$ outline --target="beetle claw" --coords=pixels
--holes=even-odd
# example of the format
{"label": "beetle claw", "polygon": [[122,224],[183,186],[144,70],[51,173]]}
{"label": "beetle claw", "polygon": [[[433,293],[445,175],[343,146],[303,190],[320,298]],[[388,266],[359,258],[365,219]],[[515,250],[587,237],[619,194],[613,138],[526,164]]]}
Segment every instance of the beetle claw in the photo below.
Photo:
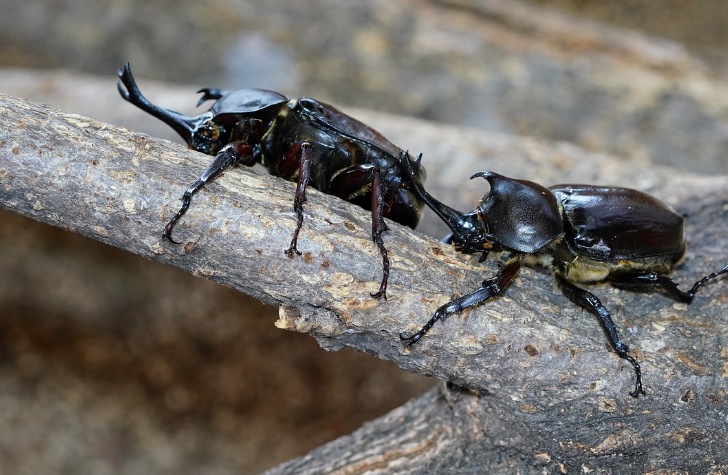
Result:
{"label": "beetle claw", "polygon": [[179,241],[174,240],[171,235],[174,224],[174,222],[171,222],[166,225],[164,230],[162,234],[162,239],[166,239],[172,243],[178,245],[182,243]]}

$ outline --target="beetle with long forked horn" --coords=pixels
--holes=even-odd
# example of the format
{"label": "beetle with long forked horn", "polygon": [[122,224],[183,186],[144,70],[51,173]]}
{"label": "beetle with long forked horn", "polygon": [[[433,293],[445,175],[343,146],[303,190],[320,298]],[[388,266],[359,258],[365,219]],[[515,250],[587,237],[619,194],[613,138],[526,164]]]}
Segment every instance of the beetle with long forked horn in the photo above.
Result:
{"label": "beetle with long forked horn", "polygon": [[[423,204],[409,188],[409,180],[404,180],[398,158],[402,150],[390,142],[378,132],[327,104],[310,98],[292,100],[276,92],[258,89],[228,91],[203,87],[198,106],[209,99],[216,101],[208,111],[196,116],[187,116],[152,104],[141,94],[127,62],[118,72],[119,80],[118,89],[124,99],[168,124],[196,151],[215,156],[212,162],[182,195],[182,207],[164,228],[163,237],[173,242],[172,229],[189,208],[192,196],[228,168],[237,164],[252,165],[259,162],[275,175],[297,183],[293,207],[298,219],[286,255],[301,254],[297,246],[298,237],[303,221],[303,205],[306,201],[306,189],[309,185],[325,193],[336,196],[372,211],[372,239],[378,247],[382,261],[383,272],[379,290],[371,295],[376,298],[386,297],[389,268],[389,258],[381,236],[387,229],[384,216],[414,229],[421,217]],[[417,163],[410,163],[410,169],[420,180],[424,180],[425,170]]]}
{"label": "beetle with long forked horn", "polygon": [[470,178],[484,177],[490,185],[490,191],[473,211],[466,213],[458,212],[437,200],[424,190],[406,152],[401,154],[401,163],[411,182],[411,190],[451,228],[449,240],[457,250],[466,253],[483,252],[482,259],[491,251],[502,253],[502,267],[496,275],[483,281],[481,287],[440,307],[425,325],[416,333],[399,336],[409,346],[421,339],[437,321],[485,301],[503,292],[518,273],[522,263],[535,260],[553,270],[557,285],[568,299],[596,314],[617,354],[633,366],[636,378],[634,390],[630,394],[635,397],[644,393],[641,368],[620,338],[610,312],[595,295],[576,285],[607,281],[619,286],[646,289],[661,289],[681,302],[690,303],[698,289],[710,280],[728,272],[727,266],[698,280],[688,291],[682,291],[667,275],[684,256],[686,249],[682,217],[661,201],[643,192],[626,188],[579,185],[559,185],[547,188],[529,181],[512,179],[489,171],[478,172]]}

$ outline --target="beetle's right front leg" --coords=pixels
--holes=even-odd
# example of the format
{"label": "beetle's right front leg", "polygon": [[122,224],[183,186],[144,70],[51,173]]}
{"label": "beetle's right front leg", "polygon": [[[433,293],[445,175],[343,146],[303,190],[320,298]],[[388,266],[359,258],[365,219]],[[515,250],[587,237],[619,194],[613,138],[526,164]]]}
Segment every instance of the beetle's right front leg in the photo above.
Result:
{"label": "beetle's right front leg", "polygon": [[482,282],[481,287],[470,293],[456,299],[438,308],[436,312],[420,330],[415,333],[408,335],[400,333],[400,338],[407,346],[411,346],[422,338],[432,327],[439,320],[443,320],[451,313],[460,313],[464,310],[479,304],[502,293],[516,276],[520,270],[521,264],[521,257],[518,255],[509,259],[501,270],[492,278],[486,279]]}
{"label": "beetle's right front leg", "polygon": [[212,162],[195,182],[190,185],[183,195],[181,208],[165,227],[163,233],[163,237],[176,244],[181,244],[171,238],[172,231],[176,223],[186,212],[190,205],[192,195],[197,192],[200,188],[220,175],[225,170],[236,163],[251,164],[255,161],[253,149],[246,141],[236,141],[228,144],[219,151]]}

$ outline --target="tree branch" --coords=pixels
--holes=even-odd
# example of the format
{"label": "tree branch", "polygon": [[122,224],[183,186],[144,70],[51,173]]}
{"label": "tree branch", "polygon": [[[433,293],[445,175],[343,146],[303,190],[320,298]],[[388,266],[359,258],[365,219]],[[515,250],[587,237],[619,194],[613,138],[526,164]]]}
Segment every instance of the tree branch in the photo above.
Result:
{"label": "tree branch", "polygon": [[[497,420],[512,450],[535,453],[536,444],[548,444],[552,454],[587,453],[573,446],[557,449],[566,440],[576,440],[600,453],[618,452],[662,440],[661,454],[708,440],[723,440],[724,421],[708,415],[726,400],[726,348],[721,336],[727,334],[725,283],[714,283],[702,290],[690,308],[658,296],[638,295],[601,286],[595,290],[608,307],[618,311],[617,325],[644,368],[648,398],[628,398],[634,376],[606,346],[606,340],[595,318],[570,305],[555,289],[547,272],[526,269],[503,297],[437,324],[423,341],[408,349],[399,342],[399,333],[418,329],[439,305],[478,286],[481,280],[495,272],[495,267],[392,223],[385,237],[392,263],[389,301],[375,301],[367,294],[376,290],[381,270],[377,250],[369,238],[370,218],[368,212],[311,189],[299,246],[305,255],[290,260],[284,255],[295,221],[291,205],[295,185],[252,169],[233,170],[198,194],[176,233],[186,244],[180,247],[160,240],[162,227],[178,208],[181,193],[211,159],[169,143],[0,94],[0,206],[214,280],[281,308],[278,327],[312,334],[325,349],[350,347],[394,361],[399,367],[458,383],[494,397],[483,399],[462,396],[465,406],[448,403],[442,407],[466,408],[469,432],[443,432],[443,440],[468,440],[477,446],[480,429],[472,431],[472,425]],[[690,215],[688,230],[691,251],[679,274],[685,283],[726,264],[728,182],[726,177],[699,177],[618,164],[610,157],[586,154],[577,149],[399,120],[386,133],[393,138],[411,133],[424,151],[438,150],[451,160],[425,160],[436,196],[440,185],[468,176],[455,163],[461,154],[469,171],[481,168],[474,160],[486,148],[493,155],[487,167],[528,178],[524,171],[562,176],[564,182],[592,172],[624,179],[621,184],[647,183],[652,192],[673,202]],[[588,431],[587,423],[607,423],[616,430],[610,440]],[[514,434],[523,423],[539,432],[534,442]],[[684,409],[684,418],[665,423],[675,405]],[[423,450],[429,464],[439,452]],[[427,398],[451,397],[449,390]]]}

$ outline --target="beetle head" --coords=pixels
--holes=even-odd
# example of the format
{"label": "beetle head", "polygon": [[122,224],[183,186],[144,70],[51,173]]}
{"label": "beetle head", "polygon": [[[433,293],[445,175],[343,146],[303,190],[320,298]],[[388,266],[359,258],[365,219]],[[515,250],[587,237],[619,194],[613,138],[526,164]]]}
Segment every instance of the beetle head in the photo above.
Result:
{"label": "beetle head", "polygon": [[[473,211],[464,214],[437,200],[424,190],[416,180],[412,180],[416,194],[451,228],[452,234],[448,239],[459,251],[467,253],[482,252],[491,250],[507,250],[532,254],[563,235],[563,226],[559,206],[555,197],[549,190],[533,182],[508,178],[492,172],[482,171],[475,174],[470,178],[483,177],[490,183],[490,191]],[[409,166],[410,177],[414,176],[414,170]]]}
{"label": "beetle head", "polygon": [[436,199],[425,190],[419,177],[421,156],[412,161],[407,152],[401,152],[399,159],[400,165],[409,179],[409,185],[414,193],[446,223],[453,233],[448,239],[459,251],[467,253],[484,252],[491,250],[508,250],[524,253],[533,253],[560,237],[563,233],[563,224],[559,205],[554,195],[547,189],[533,182],[508,178],[493,172],[481,171],[470,177],[484,177],[490,183],[490,191],[473,211],[466,213],[459,212]]}
{"label": "beetle head", "polygon": [[424,189],[423,182],[425,178],[425,171],[421,164],[421,153],[415,160],[411,159],[408,152],[402,151],[399,156],[399,162],[403,172],[407,179],[402,188],[411,192],[438,215],[453,232],[448,240],[459,250],[463,252],[477,252],[489,250],[492,246],[486,239],[484,222],[478,218],[476,212],[464,214],[446,205],[435,198]]}
{"label": "beetle head", "polygon": [[177,130],[178,132],[188,144],[190,148],[202,153],[209,154],[215,154],[220,148],[226,144],[226,139],[229,134],[224,126],[216,124],[211,120],[213,116],[209,111],[196,117],[198,120],[192,123],[190,129],[181,131]]}
{"label": "beetle head", "polygon": [[[128,61],[123,68],[118,70],[118,76],[120,80],[117,86],[122,98],[171,126],[188,144],[191,148],[208,153],[209,147],[202,144],[211,141],[206,139],[198,139],[196,131],[202,128],[203,130],[213,116],[212,112],[208,112],[195,116],[187,116],[171,110],[162,108],[150,102],[140,91],[131,71]],[[208,135],[212,136],[219,135],[211,132]]]}
{"label": "beetle head", "polygon": [[[141,93],[133,76],[128,61],[123,68],[118,71],[120,82],[117,86],[120,94],[124,99],[168,124],[183,138],[190,148],[206,154],[214,154],[231,140],[231,133],[236,130],[236,124],[245,118],[254,118],[266,123],[270,123],[279,109],[288,101],[287,97],[271,91],[256,89],[246,89],[235,91],[228,91],[212,88],[205,88],[198,90],[203,94],[197,106],[208,100],[216,101],[207,112],[194,116],[189,116],[167,109],[162,108],[152,103]],[[255,134],[249,133],[251,137]]]}

